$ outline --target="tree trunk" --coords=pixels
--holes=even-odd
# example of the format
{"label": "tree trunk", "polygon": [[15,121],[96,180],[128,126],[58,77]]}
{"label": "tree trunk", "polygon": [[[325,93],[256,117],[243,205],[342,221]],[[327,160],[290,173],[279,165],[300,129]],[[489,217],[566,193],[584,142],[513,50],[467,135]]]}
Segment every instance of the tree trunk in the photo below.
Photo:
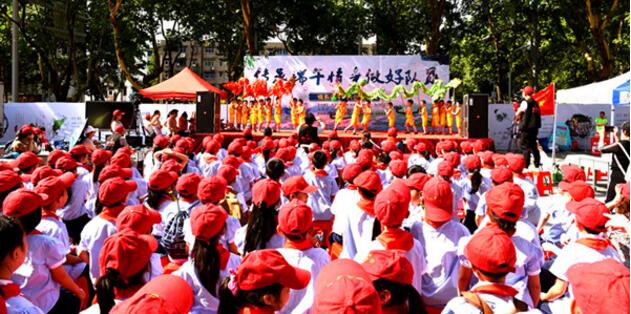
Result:
{"label": "tree trunk", "polygon": [[[117,17],[116,17],[122,3],[122,0],[108,0],[108,4],[110,15],[110,19],[112,27],[113,33],[113,38],[115,50],[115,55],[121,71],[125,77],[127,81],[131,84],[133,88],[139,90],[143,88],[142,84],[137,81],[131,74],[128,69],[124,58],[123,52],[120,46],[120,32],[119,28],[117,24]],[[116,1],[113,5],[112,1]]]}
{"label": "tree trunk", "polygon": [[613,71],[614,60],[609,47],[609,41],[605,34],[605,30],[615,12],[618,5],[619,0],[611,0],[611,5],[606,16],[602,19],[597,13],[592,10],[592,0],[585,0],[587,17],[590,31],[596,43],[597,49],[601,59],[601,67],[596,80],[600,81],[609,78]]}
{"label": "tree trunk", "polygon": [[442,24],[442,19],[446,3],[446,0],[428,0],[427,2],[429,6],[430,12],[430,35],[426,42],[426,54],[432,56],[438,53],[440,37],[440,27]]}
{"label": "tree trunk", "polygon": [[243,24],[244,36],[247,46],[250,55],[256,55],[257,53],[255,46],[254,40],[253,21],[253,16],[251,10],[251,5],[250,0],[240,0],[243,19]]}

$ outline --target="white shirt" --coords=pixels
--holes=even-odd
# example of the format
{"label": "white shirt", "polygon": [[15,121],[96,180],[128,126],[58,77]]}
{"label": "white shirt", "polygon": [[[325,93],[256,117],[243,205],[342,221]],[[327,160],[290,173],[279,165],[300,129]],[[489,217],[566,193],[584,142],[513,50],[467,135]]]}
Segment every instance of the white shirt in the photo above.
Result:
{"label": "white shirt", "polygon": [[472,188],[472,184],[470,179],[471,178],[467,177],[461,181],[462,192],[464,203],[464,209],[468,211],[475,211],[482,196],[487,190],[491,188],[491,183],[488,179],[483,177],[480,185],[478,189],[475,193],[470,193]]}
{"label": "white shirt", "polygon": [[322,269],[325,266],[330,262],[330,256],[323,249],[317,248],[312,248],[302,251],[290,248],[279,248],[277,250],[285,259],[289,264],[307,271],[311,272],[311,280],[306,288],[299,290],[291,290],[289,299],[287,303],[278,313],[291,313],[296,314],[309,313],[313,304],[314,290],[314,286],[315,280]]}
{"label": "white shirt", "polygon": [[[481,293],[477,293],[482,300],[489,306],[494,313],[514,313],[515,309],[513,301],[513,297],[479,292]],[[482,310],[467,302],[464,297],[457,297],[449,301],[441,313],[444,314],[475,314],[482,313]],[[535,309],[519,313],[541,313],[540,311]],[[475,287],[491,284],[487,282],[481,282],[475,285]]]}
{"label": "white shirt", "polygon": [[149,180],[150,177],[153,172],[154,168],[154,154],[152,150],[151,150],[149,151],[148,151],[143,160],[143,176],[145,180]]}
{"label": "white shirt", "polygon": [[426,169],[427,174],[434,176],[436,175],[438,166],[444,159],[441,157],[437,157],[437,158],[431,161]]}
{"label": "white shirt", "polygon": [[[561,249],[555,260],[549,269],[551,273],[561,280],[568,281],[567,274],[568,271],[571,266],[581,263],[592,263],[604,260],[604,259],[611,258],[622,263],[622,259],[616,250],[611,245],[601,251],[596,250],[575,242],[572,242]],[[593,238],[602,237],[588,234],[580,234],[579,238]]]}
{"label": "white shirt", "polygon": [[515,176],[513,179],[513,182],[521,187],[525,195],[525,199],[523,211],[522,218],[528,218],[528,215],[532,215],[536,214],[536,212],[540,210],[537,204],[537,200],[539,197],[538,191],[534,183],[527,178],[523,179]]}
{"label": "white shirt", "polygon": [[81,233],[81,240],[77,247],[77,254],[86,251],[89,255],[89,263],[90,277],[94,285],[100,276],[99,258],[102,246],[107,238],[116,232],[116,228],[115,223],[109,221],[99,216],[97,216],[87,223]]}
{"label": "white shirt", "polygon": [[543,210],[550,215],[548,222],[549,228],[545,229],[544,233],[542,236],[543,240],[553,243],[557,243],[561,242],[561,236],[568,233],[572,226],[575,218],[573,213],[565,208],[566,201],[565,197],[559,194],[555,194],[549,197],[553,200],[549,201],[549,206]]}
{"label": "white shirt", "polygon": [[58,240],[42,234],[33,234],[27,235],[28,249],[27,255],[23,264],[12,274],[11,279],[20,286],[21,291],[33,304],[45,312],[49,312],[54,306],[59,299],[60,289],[60,284],[53,280],[50,270],[62,266],[66,260],[66,250]]}
{"label": "white shirt", "polygon": [[393,178],[393,176],[389,168],[387,168],[383,170],[377,168],[376,172],[379,176],[381,182],[384,187],[388,185],[392,182]]}
{"label": "white shirt", "polygon": [[437,307],[442,307],[450,300],[458,295],[457,288],[458,271],[460,265],[457,253],[457,246],[460,239],[470,235],[469,230],[457,221],[449,220],[437,229],[435,229],[425,222],[420,223],[416,223],[411,227],[411,232],[414,236],[421,244],[427,264],[427,269],[422,278],[423,302],[427,305]]}
{"label": "white shirt", "polygon": [[309,194],[307,204],[313,211],[313,220],[332,220],[331,206],[333,197],[337,194],[338,190],[337,182],[334,179],[327,175],[318,175],[311,171],[307,171],[303,176],[306,182],[318,188],[317,190]]}
{"label": "white shirt", "polygon": [[375,217],[370,215],[360,208],[359,209],[357,202],[348,204],[345,210],[345,213],[336,218],[336,222],[340,217],[339,226],[343,241],[343,247],[339,258],[348,258],[353,259],[358,252],[369,246],[372,241],[373,228]]}
{"label": "white shirt", "polygon": [[[30,302],[26,297],[22,295],[17,295],[19,296],[12,297],[5,300],[5,304],[7,309],[7,314],[45,314],[42,310]],[[0,280],[0,286],[8,285],[14,282],[10,280]]]}
{"label": "white shirt", "polygon": [[[244,254],[245,239],[247,231],[247,224],[236,230],[234,237],[234,243],[237,247],[239,253],[242,255]],[[282,248],[286,239],[282,235],[275,233],[268,241],[265,245],[265,249],[275,249]],[[259,247],[256,249],[264,249]]]}
{"label": "white shirt", "polygon": [[331,212],[335,217],[333,222],[332,231],[340,235],[344,232],[344,227],[341,223],[345,221],[343,216],[347,210],[349,205],[352,206],[360,200],[360,196],[357,190],[353,190],[346,188],[342,188],[344,189],[339,190],[331,205]]}
{"label": "white shirt", "polygon": [[56,212],[58,216],[62,219],[67,221],[76,219],[89,212],[86,206],[86,201],[93,183],[88,180],[92,177],[84,174],[83,176],[78,176],[77,178],[70,187],[71,195],[70,199],[65,207],[61,208]]}
{"label": "white shirt", "polygon": [[[533,244],[537,247],[540,247],[540,239],[537,231],[535,226],[534,226],[529,222],[525,220],[518,220],[515,225],[515,229],[514,237],[519,237]],[[489,216],[485,216],[478,227],[480,229],[490,222]]]}
{"label": "white shirt", "polygon": [[356,162],[356,153],[352,151],[348,151],[343,154],[343,157],[346,164],[351,164]]}
{"label": "white shirt", "polygon": [[330,163],[330,165],[336,168],[338,173],[340,173],[347,164],[343,156],[336,156]]}
{"label": "white shirt", "polygon": [[427,171],[429,167],[430,163],[425,157],[420,154],[416,153],[417,154],[412,154],[409,156],[407,165],[408,169],[413,166],[417,165],[420,166]]}
{"label": "white shirt", "polygon": [[216,296],[213,296],[202,284],[199,279],[192,260],[189,260],[182,265],[179,269],[172,273],[172,275],[177,276],[186,281],[193,290],[194,300],[193,305],[189,313],[194,314],[209,313],[217,313],[220,300],[218,298],[217,288],[224,279],[229,276],[229,270],[237,268],[241,261],[240,257],[231,253],[225,269],[220,269],[219,276],[217,283],[217,287],[214,292]]}
{"label": "white shirt", "polygon": [[409,214],[407,218],[405,218],[402,224],[402,227],[409,230],[415,223],[419,222],[419,223],[423,221],[424,217],[424,209],[422,205],[415,205],[411,203],[410,202],[409,209]]}

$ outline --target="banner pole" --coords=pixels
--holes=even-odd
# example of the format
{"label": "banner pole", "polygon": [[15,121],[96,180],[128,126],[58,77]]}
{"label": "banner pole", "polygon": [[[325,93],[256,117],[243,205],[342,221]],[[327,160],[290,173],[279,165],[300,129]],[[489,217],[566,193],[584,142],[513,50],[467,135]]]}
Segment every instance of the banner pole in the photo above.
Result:
{"label": "banner pole", "polygon": [[557,125],[556,127],[557,121],[557,109],[556,92],[556,88],[555,83],[553,83],[554,103],[554,108],[553,125],[552,138],[553,136],[552,143],[552,156],[553,166],[557,165],[556,160],[556,133]]}

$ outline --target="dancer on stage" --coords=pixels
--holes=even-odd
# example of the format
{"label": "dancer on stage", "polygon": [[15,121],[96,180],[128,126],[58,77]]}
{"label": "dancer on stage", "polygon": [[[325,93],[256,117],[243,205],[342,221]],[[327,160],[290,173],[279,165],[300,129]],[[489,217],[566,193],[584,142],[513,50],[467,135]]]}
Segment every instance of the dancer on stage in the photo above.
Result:
{"label": "dancer on stage", "polygon": [[258,108],[257,115],[258,113],[257,120],[257,128],[255,129],[262,131],[264,123],[266,112],[265,113],[266,108],[265,99],[262,97],[260,97],[258,103]]}
{"label": "dancer on stage", "polygon": [[241,129],[245,129],[247,127],[249,119],[250,119],[250,111],[251,101],[248,101],[244,100],[242,104],[241,111],[242,116],[241,117]]}
{"label": "dancer on stage", "polygon": [[249,102],[250,110],[249,115],[250,113],[249,119],[250,117],[250,127],[252,131],[256,131],[256,127],[258,123],[258,102],[255,100]]}
{"label": "dancer on stage", "polygon": [[290,110],[291,124],[292,122],[293,129],[295,129],[297,128],[299,124],[298,123],[299,119],[297,113],[297,104],[298,106],[297,98],[293,98],[290,102],[289,104]]}
{"label": "dancer on stage", "polygon": [[333,131],[336,131],[339,125],[342,121],[347,111],[347,99],[342,97],[341,102],[338,103],[336,107],[335,122],[334,126]]}
{"label": "dancer on stage", "polygon": [[363,131],[368,131],[368,124],[370,123],[372,112],[372,107],[371,102],[370,100],[366,100],[362,108],[363,108],[363,112],[362,127]]}
{"label": "dancer on stage", "polygon": [[406,118],[405,123],[406,133],[409,133],[409,126],[413,126],[412,127],[414,131],[414,134],[417,134],[417,131],[414,120],[413,104],[413,100],[409,99],[407,101],[406,111],[405,114],[406,114]]}
{"label": "dancer on stage", "polygon": [[429,117],[428,116],[428,112],[426,102],[425,100],[422,100],[419,107],[419,116],[421,117],[421,121],[423,130],[423,134],[428,134],[428,121]]}
{"label": "dancer on stage", "polygon": [[237,99],[236,105],[235,108],[235,128],[239,129],[241,124],[241,118],[242,114],[241,113],[241,109],[243,101],[241,99]]}
{"label": "dancer on stage", "polygon": [[447,111],[445,106],[446,106],[443,100],[438,101],[439,110],[439,114],[440,118],[439,123],[440,132],[444,134],[446,133],[447,125],[446,119],[447,115]]}
{"label": "dancer on stage", "polygon": [[431,121],[432,133],[434,134],[438,134],[440,129],[439,127],[440,125],[440,109],[439,105],[437,101],[433,101],[432,103],[431,110]]}
{"label": "dancer on stage", "polygon": [[298,124],[300,125],[305,124],[306,110],[307,112],[306,107],[302,99],[299,99],[298,101],[297,110]]}
{"label": "dancer on stage", "polygon": [[392,102],[388,102],[387,106],[388,106],[385,112],[387,118],[388,124],[388,128],[394,128],[395,126],[395,114],[393,104]]}
{"label": "dancer on stage", "polygon": [[281,120],[282,112],[282,100],[280,97],[276,97],[274,105],[274,114],[275,128],[277,132],[280,131]]}
{"label": "dancer on stage", "polygon": [[461,135],[462,121],[462,107],[460,103],[456,102],[455,106],[453,108],[452,113],[455,119],[456,130],[455,133],[459,135]]}
{"label": "dancer on stage", "polygon": [[271,128],[273,112],[272,109],[272,102],[270,98],[271,97],[266,97],[265,102],[265,116],[266,128]]}
{"label": "dancer on stage", "polygon": [[228,105],[229,118],[228,121],[228,128],[234,128],[236,115],[237,102],[235,98],[234,97]]}
{"label": "dancer on stage", "polygon": [[452,133],[453,121],[453,115],[452,113],[453,109],[452,102],[448,100],[444,106],[445,113],[445,117],[446,123],[442,126],[446,127],[446,132],[444,132],[448,135]]}
{"label": "dancer on stage", "polygon": [[353,127],[353,134],[356,134],[357,130],[357,129],[360,125],[360,116],[362,108],[361,99],[357,98],[353,106],[353,110],[351,116],[351,122],[344,130],[345,133],[349,128]]}

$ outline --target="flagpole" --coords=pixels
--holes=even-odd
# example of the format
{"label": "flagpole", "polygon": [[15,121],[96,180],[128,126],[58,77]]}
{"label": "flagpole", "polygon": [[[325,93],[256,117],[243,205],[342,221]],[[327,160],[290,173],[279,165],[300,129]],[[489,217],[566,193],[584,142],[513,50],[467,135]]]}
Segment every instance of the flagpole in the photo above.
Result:
{"label": "flagpole", "polygon": [[552,140],[552,156],[553,166],[557,165],[556,164],[556,134],[557,114],[557,109],[556,92],[556,88],[555,83],[551,83],[553,84],[554,104],[553,126],[552,135],[553,139]]}

